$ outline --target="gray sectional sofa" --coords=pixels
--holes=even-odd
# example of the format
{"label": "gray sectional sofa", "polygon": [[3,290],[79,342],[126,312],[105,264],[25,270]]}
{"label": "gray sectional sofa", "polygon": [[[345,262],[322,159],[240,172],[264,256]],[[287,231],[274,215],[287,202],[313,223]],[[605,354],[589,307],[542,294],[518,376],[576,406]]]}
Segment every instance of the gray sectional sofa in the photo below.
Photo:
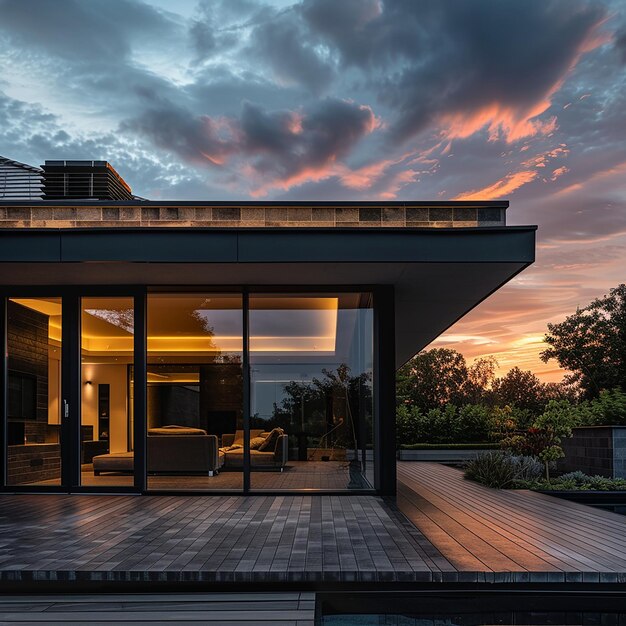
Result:
{"label": "gray sectional sofa", "polygon": [[[278,469],[282,472],[288,461],[288,437],[285,433],[278,435],[275,445],[266,450],[250,449],[250,461],[252,469]],[[220,449],[224,456],[224,469],[243,469],[243,431],[239,430],[232,434],[224,434],[222,437],[222,446]],[[253,446],[253,440],[263,437],[265,438],[271,434],[260,429],[251,429],[250,434],[251,446]],[[241,447],[234,449],[229,449],[235,444],[239,444]]]}
{"label": "gray sectional sofa", "polygon": [[[147,471],[151,474],[200,474],[212,476],[222,468],[241,470],[243,466],[243,431],[237,431],[233,434],[222,435],[222,448],[219,447],[217,436],[208,434],[205,430],[175,425],[169,425],[164,427],[148,429],[147,442]],[[282,471],[288,460],[288,437],[285,433],[278,435],[274,446],[267,450],[250,449],[251,469],[278,469]],[[98,455],[93,457],[93,465],[94,475],[98,476],[103,472],[132,473],[134,469],[134,452],[122,452]],[[251,431],[251,441],[271,434],[258,429]]]}
{"label": "gray sectional sofa", "polygon": [[[203,474],[211,476],[223,465],[224,457],[219,451],[217,436],[207,434],[205,430],[174,425],[148,429],[147,446],[147,473],[188,474]],[[93,456],[94,475],[98,476],[102,472],[132,472],[134,468],[134,452],[122,452]]]}

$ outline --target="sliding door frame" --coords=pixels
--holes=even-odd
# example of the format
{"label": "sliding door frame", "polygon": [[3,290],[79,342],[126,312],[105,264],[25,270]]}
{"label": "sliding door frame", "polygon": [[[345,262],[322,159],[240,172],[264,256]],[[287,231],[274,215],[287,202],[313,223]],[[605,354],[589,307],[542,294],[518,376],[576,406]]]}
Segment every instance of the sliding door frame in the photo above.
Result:
{"label": "sliding door frame", "polygon": [[[3,351],[0,360],[0,417],[2,424],[0,430],[1,492],[18,493],[141,493],[145,482],[139,470],[145,466],[145,446],[141,446],[141,438],[134,440],[140,449],[135,455],[135,473],[134,486],[102,487],[80,485],[81,471],[80,439],[81,419],[81,298],[86,297],[129,297],[134,299],[135,310],[134,341],[136,366],[145,363],[145,351],[137,351],[137,345],[145,346],[145,303],[146,286],[75,286],[13,287],[0,289],[0,329]],[[61,384],[60,408],[61,412],[60,444],[61,464],[61,485],[6,485],[7,471],[7,399],[8,365],[7,342],[7,301],[11,298],[60,298],[62,306]],[[134,397],[135,433],[145,433],[145,394],[136,389]],[[141,383],[144,390],[145,366],[136,377],[135,385]]]}
{"label": "sliding door frame", "polygon": [[[156,286],[134,285],[102,286],[60,286],[4,288],[0,290],[0,334],[3,350],[0,366],[0,492],[43,493],[118,493],[164,495],[287,495],[292,494],[323,495],[394,494],[395,490],[395,448],[393,416],[395,412],[394,366],[394,295],[391,287],[372,285],[274,285],[252,286],[196,285]],[[370,292],[373,297],[374,328],[373,423],[373,454],[375,477],[374,489],[304,491],[300,489],[251,490],[250,437],[250,420],[251,416],[249,302],[251,294],[323,294]],[[243,488],[234,490],[169,490],[147,489],[146,454],[147,422],[147,297],[153,293],[237,293],[242,295],[243,349],[242,353],[244,449]],[[8,375],[6,301],[15,297],[56,297],[62,299],[62,397],[69,404],[69,417],[61,417],[61,485],[24,485],[6,486],[7,397],[6,390]],[[134,301],[134,387],[133,400],[134,422],[134,485],[114,487],[80,486],[81,364],[81,301],[82,297],[132,297]]]}

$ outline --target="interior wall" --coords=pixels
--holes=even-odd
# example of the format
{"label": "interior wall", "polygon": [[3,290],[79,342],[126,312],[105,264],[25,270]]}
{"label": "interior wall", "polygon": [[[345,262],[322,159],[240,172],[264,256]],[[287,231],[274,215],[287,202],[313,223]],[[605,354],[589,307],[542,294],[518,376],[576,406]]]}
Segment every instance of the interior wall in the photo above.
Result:
{"label": "interior wall", "polygon": [[7,364],[9,372],[13,371],[19,374],[26,374],[35,378],[36,382],[36,421],[45,424],[48,420],[48,366],[49,344],[48,316],[9,300],[7,304],[7,335],[6,339],[8,360]]}
{"label": "interior wall", "polygon": [[[100,434],[98,430],[98,384],[110,384],[110,452],[124,452],[128,450],[128,391],[127,364],[89,364],[82,367],[82,425],[93,425],[94,439],[100,439]],[[85,384],[87,380],[91,381],[91,385]]]}

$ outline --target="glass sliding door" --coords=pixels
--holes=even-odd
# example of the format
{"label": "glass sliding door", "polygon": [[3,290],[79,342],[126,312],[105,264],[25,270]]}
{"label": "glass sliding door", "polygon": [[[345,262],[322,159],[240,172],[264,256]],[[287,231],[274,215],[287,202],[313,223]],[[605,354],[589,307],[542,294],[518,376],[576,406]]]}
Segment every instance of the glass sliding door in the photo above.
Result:
{"label": "glass sliding door", "polygon": [[371,293],[330,293],[326,294],[251,294],[249,320],[251,424],[251,488],[257,490],[291,489],[302,490],[329,490],[374,489],[373,460],[373,306]]}
{"label": "glass sliding door", "polygon": [[242,372],[243,338],[242,296],[237,294],[191,293],[150,293],[147,299],[147,437],[146,441],[147,485],[150,490],[239,490],[243,488],[243,376]]}
{"label": "glass sliding door", "polygon": [[62,336],[62,311],[61,298],[9,298],[6,303],[7,409],[7,434],[6,449],[7,469],[6,486],[48,485],[57,486],[61,484],[61,423],[62,403],[61,380]]}
{"label": "glass sliding door", "polygon": [[81,301],[81,410],[80,443],[81,485],[101,487],[120,486],[132,487],[134,483],[134,456],[131,433],[130,416],[132,403],[129,373],[134,361],[134,302],[132,297],[83,297]]}

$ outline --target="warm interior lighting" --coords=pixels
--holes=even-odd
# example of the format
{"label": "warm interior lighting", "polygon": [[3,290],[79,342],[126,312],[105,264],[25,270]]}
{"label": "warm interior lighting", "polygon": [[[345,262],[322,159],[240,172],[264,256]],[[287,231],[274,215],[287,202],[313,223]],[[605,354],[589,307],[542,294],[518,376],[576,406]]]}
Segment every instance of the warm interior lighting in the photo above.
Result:
{"label": "warm interior lighting", "polygon": [[[333,355],[336,349],[337,327],[339,301],[338,297],[315,297],[261,296],[253,297],[251,304],[254,321],[251,325],[250,351],[259,355],[270,355],[282,353],[299,353],[303,355]],[[213,315],[235,310],[198,308],[198,302],[193,300],[194,307],[181,312],[176,305],[178,297],[169,302],[169,297],[159,304],[160,313],[167,313],[167,303],[172,305],[173,315],[168,327],[175,323],[177,335],[148,334],[148,351],[153,355],[164,354],[215,354],[242,353],[243,341],[241,336],[208,331],[204,334],[198,334],[197,322],[200,317],[205,319],[210,328]],[[100,308],[91,307],[83,310],[81,346],[84,355],[117,355],[131,354],[134,348],[133,335],[133,310],[128,308],[115,308],[116,298],[85,299],[103,304]],[[49,316],[49,338],[61,342],[61,302],[57,299],[38,299],[18,298],[14,302]],[[205,306],[213,303],[213,299],[203,299],[200,305]],[[223,308],[225,298],[215,301]]]}
{"label": "warm interior lighting", "polygon": [[200,377],[199,372],[169,372],[166,374],[160,374],[155,372],[147,371],[147,379],[148,383],[158,383],[162,384],[166,383],[173,384],[188,384],[199,385],[200,381]]}

